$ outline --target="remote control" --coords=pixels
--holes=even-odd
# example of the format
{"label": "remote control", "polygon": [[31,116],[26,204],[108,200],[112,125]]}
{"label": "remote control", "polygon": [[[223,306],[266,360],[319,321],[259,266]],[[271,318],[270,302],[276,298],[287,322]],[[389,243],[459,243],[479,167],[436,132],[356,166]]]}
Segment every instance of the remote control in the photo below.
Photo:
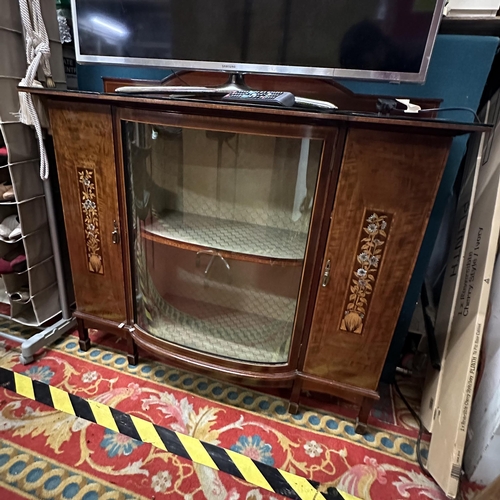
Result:
{"label": "remote control", "polygon": [[288,107],[292,107],[295,102],[295,98],[293,94],[289,92],[273,91],[238,90],[230,92],[222,97],[223,100],[244,103],[252,103],[263,104],[278,105]]}

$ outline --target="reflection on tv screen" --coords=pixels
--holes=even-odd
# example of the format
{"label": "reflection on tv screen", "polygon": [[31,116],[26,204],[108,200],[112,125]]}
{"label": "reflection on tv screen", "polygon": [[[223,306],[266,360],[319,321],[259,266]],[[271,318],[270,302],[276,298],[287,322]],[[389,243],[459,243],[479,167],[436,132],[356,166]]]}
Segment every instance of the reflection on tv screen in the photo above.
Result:
{"label": "reflection on tv screen", "polygon": [[236,63],[323,68],[337,68],[418,73],[422,62],[435,6],[437,0],[104,0],[76,0],[80,54],[87,55],[129,58]]}

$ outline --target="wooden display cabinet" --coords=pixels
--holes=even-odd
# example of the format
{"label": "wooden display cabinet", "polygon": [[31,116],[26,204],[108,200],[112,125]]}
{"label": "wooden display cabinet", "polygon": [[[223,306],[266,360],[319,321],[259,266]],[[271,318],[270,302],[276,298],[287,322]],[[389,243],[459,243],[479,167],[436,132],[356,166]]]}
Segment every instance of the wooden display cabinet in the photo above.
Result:
{"label": "wooden display cabinet", "polygon": [[[89,349],[88,327],[97,328],[127,338],[129,363],[137,364],[137,345],[170,364],[247,385],[290,388],[290,410],[296,412],[302,390],[324,391],[360,405],[358,432],[363,430],[377,392],[379,379],[447,159],[452,137],[481,127],[396,116],[384,117],[374,114],[376,98],[355,95],[323,81],[252,76],[248,82],[254,88],[289,90],[299,95],[335,100],[340,108],[357,108],[357,112],[320,113],[301,109],[280,109],[202,101],[30,89],[43,97],[49,108],[74,282],[81,349]],[[199,83],[200,74],[183,74],[183,82]],[[218,83],[219,75],[207,74],[203,83]],[[109,91],[123,82],[106,82]]]}

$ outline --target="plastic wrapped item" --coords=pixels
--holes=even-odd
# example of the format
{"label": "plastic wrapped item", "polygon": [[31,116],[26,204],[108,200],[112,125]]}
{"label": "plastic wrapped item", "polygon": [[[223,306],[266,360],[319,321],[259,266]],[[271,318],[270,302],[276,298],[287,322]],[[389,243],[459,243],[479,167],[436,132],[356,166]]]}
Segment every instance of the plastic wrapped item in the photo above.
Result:
{"label": "plastic wrapped item", "polygon": [[60,39],[61,43],[72,43],[72,35],[71,30],[68,24],[67,12],[66,9],[57,9],[57,18],[59,26]]}

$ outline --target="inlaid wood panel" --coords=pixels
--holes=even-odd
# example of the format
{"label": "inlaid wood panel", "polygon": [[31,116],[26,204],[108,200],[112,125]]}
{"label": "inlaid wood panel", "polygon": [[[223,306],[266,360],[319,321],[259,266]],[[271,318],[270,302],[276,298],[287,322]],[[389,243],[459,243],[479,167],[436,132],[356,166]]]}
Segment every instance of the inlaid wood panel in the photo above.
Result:
{"label": "inlaid wood panel", "polygon": [[372,390],[376,389],[380,375],[423,237],[448,154],[451,139],[421,134],[408,135],[401,133],[353,128],[348,132],[323,265],[321,272],[325,273],[328,260],[330,264],[330,279],[320,281],[304,367],[304,373]]}
{"label": "inlaid wood panel", "polygon": [[102,251],[99,216],[99,209],[97,201],[97,195],[95,177],[95,170],[90,168],[77,168],[77,173],[78,177],[81,209],[84,227],[88,263],[89,271],[100,274],[104,274],[104,268],[102,260]]}
{"label": "inlaid wood panel", "polygon": [[119,242],[113,244],[112,231],[120,227],[111,107],[104,105],[83,105],[71,103],[59,104],[52,103],[50,107],[50,119],[53,132],[63,208],[77,307],[79,312],[118,322],[125,322],[127,318],[122,250]]}
{"label": "inlaid wood panel", "polygon": [[393,214],[383,213],[366,208],[363,217],[364,223],[360,231],[359,245],[356,253],[357,257],[354,263],[349,284],[349,292],[345,300],[344,314],[340,323],[340,329],[349,332],[361,333],[370,307],[378,275],[378,270],[381,266],[386,246],[386,241],[390,230]]}

